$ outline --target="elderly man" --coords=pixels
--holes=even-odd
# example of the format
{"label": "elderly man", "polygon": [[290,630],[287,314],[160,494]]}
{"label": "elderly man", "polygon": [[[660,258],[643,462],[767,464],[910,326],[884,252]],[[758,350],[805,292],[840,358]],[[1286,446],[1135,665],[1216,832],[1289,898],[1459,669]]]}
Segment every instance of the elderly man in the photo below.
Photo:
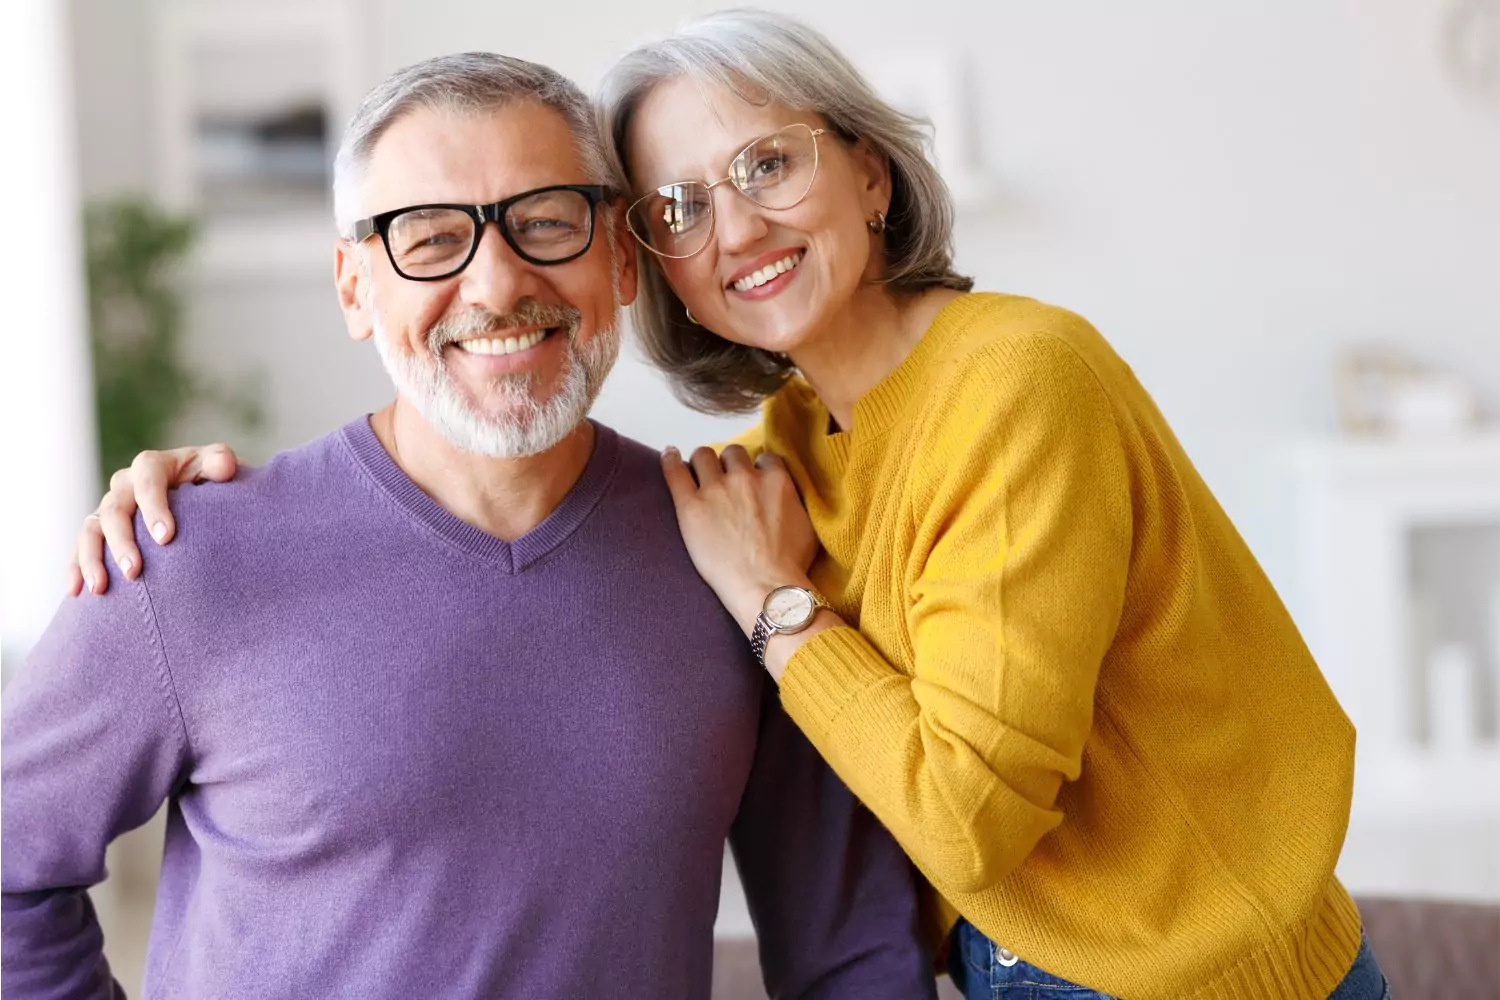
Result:
{"label": "elderly man", "polygon": [[681,544],[656,454],[585,417],[617,353],[617,308],[634,296],[634,255],[610,202],[586,97],[553,71],[513,59],[479,54],[440,58],[399,72],[371,93],[349,126],[336,166],[337,289],[351,336],[373,341],[398,390],[395,402],[226,485],[183,491],[176,503],[193,531],[100,599],[66,603],[4,700],[4,978],[7,997],[111,996],[114,988],[85,888],[102,880],[106,845],[168,803],[166,849],[147,966],[145,995],[208,997],[706,997],[724,840],[733,844],[760,934],[766,983],[779,996],[916,997],[934,989],[915,931],[915,884],[906,860],[782,715],[735,626],[696,575]]}

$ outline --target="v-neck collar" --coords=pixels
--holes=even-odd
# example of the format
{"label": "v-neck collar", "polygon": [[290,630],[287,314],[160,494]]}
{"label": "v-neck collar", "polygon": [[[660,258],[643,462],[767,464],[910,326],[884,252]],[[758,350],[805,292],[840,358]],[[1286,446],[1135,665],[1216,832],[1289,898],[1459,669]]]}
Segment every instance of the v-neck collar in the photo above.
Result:
{"label": "v-neck collar", "polygon": [[343,439],[359,466],[402,510],[453,545],[480,558],[490,561],[507,573],[519,573],[562,544],[578,530],[601,501],[617,469],[619,448],[617,435],[612,429],[591,421],[594,429],[593,449],[581,475],[556,508],[539,525],[511,543],[464,522],[440,505],[398,466],[375,435],[368,415],[348,423],[342,430]]}

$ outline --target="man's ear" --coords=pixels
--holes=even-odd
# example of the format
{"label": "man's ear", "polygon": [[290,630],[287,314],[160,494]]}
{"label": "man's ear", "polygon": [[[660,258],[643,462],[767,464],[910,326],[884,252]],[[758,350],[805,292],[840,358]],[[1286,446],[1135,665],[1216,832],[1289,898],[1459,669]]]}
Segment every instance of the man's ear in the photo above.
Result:
{"label": "man's ear", "polygon": [[371,304],[373,289],[369,285],[371,277],[362,259],[363,250],[347,240],[338,239],[335,249],[335,278],[340,306],[344,316],[349,336],[356,341],[365,340],[372,336],[374,318]]}
{"label": "man's ear", "polygon": [[628,206],[623,198],[615,200],[609,215],[618,261],[617,289],[621,306],[629,306],[636,299],[638,290],[638,244],[629,229],[626,217]]}

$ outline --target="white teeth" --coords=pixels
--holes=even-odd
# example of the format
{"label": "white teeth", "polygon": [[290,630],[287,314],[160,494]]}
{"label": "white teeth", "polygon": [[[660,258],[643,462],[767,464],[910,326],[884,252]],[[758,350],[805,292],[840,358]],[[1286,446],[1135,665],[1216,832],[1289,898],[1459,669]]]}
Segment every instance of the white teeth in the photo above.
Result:
{"label": "white teeth", "polygon": [[455,346],[469,353],[485,355],[507,355],[529,349],[541,341],[546,335],[546,330],[540,330],[517,337],[495,338],[477,338],[455,342]]}
{"label": "white teeth", "polygon": [[767,265],[743,277],[732,283],[734,289],[743,292],[762,285],[781,274],[791,270],[798,266],[804,253],[800,251]]}

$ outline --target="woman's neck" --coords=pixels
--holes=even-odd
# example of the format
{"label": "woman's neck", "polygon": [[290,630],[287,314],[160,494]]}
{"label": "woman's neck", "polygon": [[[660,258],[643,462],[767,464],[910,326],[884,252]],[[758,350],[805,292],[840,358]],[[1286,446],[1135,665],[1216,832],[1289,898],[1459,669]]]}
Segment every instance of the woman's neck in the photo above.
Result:
{"label": "woman's neck", "polygon": [[882,285],[865,284],[834,320],[808,338],[806,343],[790,356],[792,361],[823,402],[839,430],[853,428],[854,406],[860,398],[900,365],[920,341],[940,310],[963,293],[940,287],[908,296],[897,295]]}

